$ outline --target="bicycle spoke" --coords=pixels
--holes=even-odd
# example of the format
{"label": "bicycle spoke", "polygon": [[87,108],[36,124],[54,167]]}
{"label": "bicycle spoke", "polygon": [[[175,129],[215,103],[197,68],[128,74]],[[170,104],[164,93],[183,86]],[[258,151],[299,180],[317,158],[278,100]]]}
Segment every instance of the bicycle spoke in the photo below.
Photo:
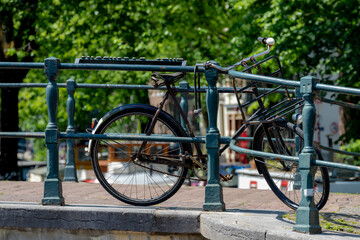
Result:
{"label": "bicycle spoke", "polygon": [[128,154],[122,150],[122,149],[115,146],[111,144],[104,141],[101,142],[106,144],[105,145],[115,148],[119,149],[121,153],[122,153],[128,156],[129,157],[130,157],[132,156]]}
{"label": "bicycle spoke", "polygon": [[277,169],[281,170],[284,168],[280,168],[274,165],[270,164],[266,162],[264,162],[255,158],[255,161],[257,161],[268,166],[270,166]]}

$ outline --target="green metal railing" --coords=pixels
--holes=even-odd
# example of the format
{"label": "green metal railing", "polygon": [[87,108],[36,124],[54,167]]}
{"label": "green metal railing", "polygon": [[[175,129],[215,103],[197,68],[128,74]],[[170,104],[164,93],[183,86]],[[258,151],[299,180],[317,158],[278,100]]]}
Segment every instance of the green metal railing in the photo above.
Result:
{"label": "green metal railing", "polygon": [[[216,88],[219,74],[227,74],[232,77],[240,78],[254,81],[275,84],[299,89],[305,100],[305,105],[303,109],[304,148],[299,157],[292,157],[267,153],[241,148],[235,145],[235,140],[231,141],[230,148],[235,151],[249,155],[299,162],[299,166],[302,177],[302,198],[297,213],[296,225],[293,230],[312,233],[320,232],[318,212],[314,204],[313,195],[314,166],[320,166],[333,167],[360,171],[359,167],[344,164],[328,162],[315,159],[313,144],[313,136],[315,119],[314,92],[320,90],[360,96],[360,89],[349,88],[320,84],[315,77],[303,77],[300,82],[256,75],[231,70],[227,72],[222,72],[214,68],[197,67],[197,71],[204,73],[209,87],[199,89],[200,92],[206,92],[206,99],[208,110],[209,127],[205,137],[183,138],[160,136],[131,136],[124,134],[107,134],[95,135],[87,133],[74,133],[74,114],[75,104],[74,95],[77,88],[147,89],[155,89],[151,86],[139,85],[107,84],[78,84],[73,80],[68,80],[66,84],[57,84],[56,80],[61,70],[99,70],[177,72],[194,72],[194,66],[141,65],[115,64],[86,64],[60,63],[60,59],[52,58],[46,58],[44,63],[16,63],[0,62],[0,69],[44,69],[48,84],[32,83],[17,84],[1,83],[0,87],[37,87],[46,88],[46,97],[49,120],[44,133],[14,133],[4,132],[0,133],[0,138],[13,137],[45,138],[47,149],[47,163],[48,169],[46,179],[44,183],[44,196],[42,201],[43,205],[64,205],[61,182],[59,178],[58,167],[59,162],[58,149],[60,139],[67,139],[68,149],[67,162],[68,168],[65,172],[65,181],[77,181],[74,162],[74,139],[89,139],[156,140],[176,142],[197,142],[206,144],[208,159],[208,180],[205,190],[205,201],[203,206],[204,210],[220,211],[225,209],[222,193],[222,188],[219,182],[219,147],[221,143],[230,142],[229,138],[221,137],[217,125],[217,115],[220,92],[233,92],[233,88]],[[68,120],[68,126],[66,132],[60,132],[57,123],[58,87],[67,88],[68,96],[67,104]],[[187,93],[195,90],[183,81],[177,89],[182,95],[181,107],[187,108],[186,99]]]}

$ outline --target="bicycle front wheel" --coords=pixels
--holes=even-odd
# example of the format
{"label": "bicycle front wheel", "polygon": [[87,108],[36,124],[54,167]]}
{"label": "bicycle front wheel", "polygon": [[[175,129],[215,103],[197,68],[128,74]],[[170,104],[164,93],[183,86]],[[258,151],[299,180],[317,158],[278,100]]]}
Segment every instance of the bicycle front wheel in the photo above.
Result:
{"label": "bicycle front wheel", "polygon": [[[275,160],[264,158],[255,157],[256,164],[260,173],[262,173],[269,186],[279,199],[289,207],[295,210],[297,209],[302,196],[301,193],[301,177],[297,162],[286,161],[282,160]],[[254,135],[253,148],[255,150],[274,153],[291,156],[296,156],[296,153],[301,151],[303,144],[303,131],[292,123],[283,121],[285,122],[276,122],[269,124],[263,124],[258,127]],[[315,205],[319,210],[326,204],[329,194],[329,177],[327,168],[317,166],[315,175],[314,198]],[[318,159],[323,159],[319,150],[315,149]],[[298,147],[296,147],[296,141],[298,141]]]}
{"label": "bicycle front wheel", "polygon": [[[150,205],[157,204],[169,198],[181,187],[187,174],[188,168],[185,159],[181,157],[187,152],[191,153],[191,144],[170,142],[152,141],[99,140],[96,140],[91,147],[92,164],[97,178],[103,187],[114,197],[128,204],[145,206]],[[106,134],[117,133],[139,135],[145,135],[156,112],[156,108],[144,105],[136,105],[134,106],[126,106],[113,113],[103,121],[96,130],[95,134]],[[151,135],[165,136],[174,137],[179,136],[183,137],[186,136],[183,130],[170,115],[161,111]]]}

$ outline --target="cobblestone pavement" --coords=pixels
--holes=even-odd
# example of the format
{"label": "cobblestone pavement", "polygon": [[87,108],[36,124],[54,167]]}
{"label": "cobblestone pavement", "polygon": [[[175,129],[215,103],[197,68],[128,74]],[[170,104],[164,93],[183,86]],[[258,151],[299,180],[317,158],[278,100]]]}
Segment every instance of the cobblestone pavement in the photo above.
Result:
{"label": "cobblestone pavement", "polygon": [[[282,203],[271,191],[265,190],[227,188],[223,188],[224,201],[226,205],[226,210],[245,209],[277,210],[292,211]],[[111,205],[126,206],[127,204],[121,202],[111,196],[102,188],[100,184],[92,183],[74,183],[62,182],[63,194],[66,204],[82,204]],[[43,197],[44,185],[43,183],[0,181],[0,201],[36,202],[40,203]],[[162,207],[195,208],[201,208],[204,201],[204,187],[195,187],[183,186],[173,197],[157,206]],[[360,195],[354,194],[337,194],[331,193],[328,202],[321,212],[335,212],[348,213],[359,212],[360,204]]]}
{"label": "cobblestone pavement", "polygon": [[[289,210],[289,208],[282,204],[272,192],[265,190],[247,190],[232,188],[223,188],[224,201],[226,205],[227,210],[242,209],[257,209],[280,210]],[[100,184],[92,183],[71,183],[63,182],[63,194],[66,205],[77,204],[114,205],[119,206],[125,206],[128,205],[114,198],[103,189]],[[0,201],[36,202],[41,203],[43,195],[44,187],[43,183],[17,182],[0,182]],[[166,201],[156,206],[159,207],[163,207],[192,208],[197,209],[203,207],[205,187],[193,187],[183,186],[173,197]],[[342,201],[347,201],[342,199]]]}
{"label": "cobblestone pavement", "polygon": [[[286,211],[290,213],[294,212],[283,204],[271,191],[265,190],[257,190],[251,189],[247,190],[234,188],[223,188],[223,193],[227,211],[256,210],[275,210]],[[333,194],[332,192],[325,207],[320,211],[321,215],[325,217],[335,224],[350,226],[356,232],[360,232],[360,195],[354,194]],[[102,205],[129,206],[114,198],[103,189],[100,184],[92,183],[70,183],[64,182],[62,185],[66,205]],[[35,202],[40,204],[43,196],[44,184],[40,183],[20,182],[2,181],[0,184],[0,202]],[[155,206],[162,208],[195,209],[201,210],[204,202],[204,187],[193,187],[183,186],[173,197],[166,201]]]}

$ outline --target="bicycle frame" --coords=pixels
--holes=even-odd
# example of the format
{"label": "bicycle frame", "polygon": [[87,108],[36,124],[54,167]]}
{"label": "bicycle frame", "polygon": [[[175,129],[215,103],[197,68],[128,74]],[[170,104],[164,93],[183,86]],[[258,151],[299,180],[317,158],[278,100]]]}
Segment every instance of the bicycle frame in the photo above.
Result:
{"label": "bicycle frame", "polygon": [[[238,90],[235,85],[235,79],[233,79],[234,94],[236,95],[237,101],[244,121],[242,125],[230,139],[236,139],[251,125],[255,125],[274,122],[282,118],[297,109],[302,108],[303,104],[303,99],[299,98],[291,98],[287,88],[285,92],[287,99],[267,109],[265,107],[262,98],[263,98],[279,89],[281,86],[268,91],[260,95],[257,85],[257,82],[250,81],[248,85]],[[186,130],[190,137],[195,137],[189,122],[176,97],[176,92],[174,87],[174,83],[165,81],[164,84],[167,90],[151,122],[145,131],[147,135],[151,135],[160,113],[163,109],[163,107],[170,96],[176,108],[185,124]],[[251,67],[244,63],[243,64],[244,68],[243,72],[251,72],[254,67],[263,75],[263,71],[261,68],[261,64],[270,60],[275,59],[279,67],[276,71],[270,74],[269,77],[278,74],[283,78],[283,72],[278,57],[272,56],[258,62],[253,57],[250,61],[254,63]],[[207,156],[203,154],[199,143],[193,143],[193,145],[196,150],[197,154],[187,155],[187,157],[191,159],[194,165],[196,165],[204,170],[207,169],[203,166],[203,162],[206,161]],[[259,109],[246,120],[243,108],[248,106],[256,100],[259,105]],[[249,89],[252,88],[253,99],[243,104],[240,103],[239,97],[239,93]],[[142,150],[146,145],[147,141],[144,141],[136,154],[139,156]],[[220,156],[229,146],[229,144],[225,144],[219,151]],[[229,178],[220,174],[221,178],[225,181],[229,180]],[[270,139],[270,133],[265,131],[267,138]],[[270,145],[274,150],[275,148],[270,140]],[[194,101],[198,101],[197,97]],[[193,87],[196,89],[196,85]]]}

